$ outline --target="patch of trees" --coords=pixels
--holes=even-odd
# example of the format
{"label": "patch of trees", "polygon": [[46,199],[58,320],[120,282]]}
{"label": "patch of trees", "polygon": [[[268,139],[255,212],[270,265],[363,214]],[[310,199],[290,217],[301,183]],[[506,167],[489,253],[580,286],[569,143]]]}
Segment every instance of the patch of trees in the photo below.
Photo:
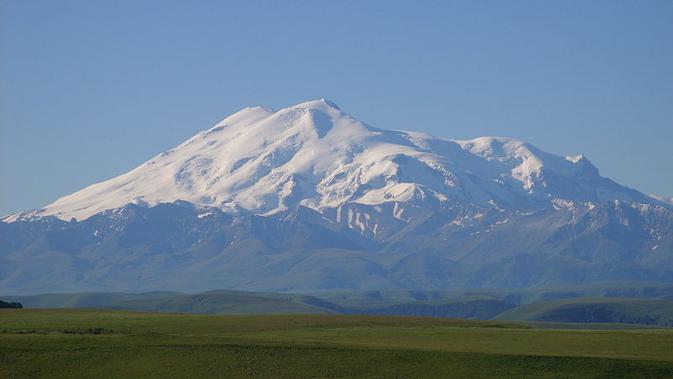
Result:
{"label": "patch of trees", "polygon": [[23,308],[22,304],[18,302],[7,302],[0,300],[0,309],[9,309],[16,308],[14,309]]}

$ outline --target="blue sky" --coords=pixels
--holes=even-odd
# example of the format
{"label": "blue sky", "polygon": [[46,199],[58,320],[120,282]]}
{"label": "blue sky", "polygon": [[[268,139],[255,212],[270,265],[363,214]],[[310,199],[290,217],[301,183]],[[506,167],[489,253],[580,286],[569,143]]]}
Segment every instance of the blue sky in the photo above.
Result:
{"label": "blue sky", "polygon": [[376,127],[422,131],[450,138],[470,138],[485,135],[510,136],[526,140],[547,151],[559,154],[583,153],[607,176],[644,192],[673,196],[673,1],[404,1],[74,1],[2,0],[0,4],[0,214],[43,206],[61,196],[127,171],[245,106],[260,105],[278,108],[321,96],[334,100],[349,113]]}

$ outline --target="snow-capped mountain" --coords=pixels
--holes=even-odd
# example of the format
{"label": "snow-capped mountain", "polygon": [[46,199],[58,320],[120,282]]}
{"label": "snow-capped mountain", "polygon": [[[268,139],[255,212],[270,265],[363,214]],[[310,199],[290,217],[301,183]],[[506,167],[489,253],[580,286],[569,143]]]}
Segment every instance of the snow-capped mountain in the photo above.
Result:
{"label": "snow-capped mountain", "polygon": [[324,98],[275,111],[260,107],[246,108],[123,175],[90,186],[39,209],[6,216],[0,224],[0,292],[17,294],[50,291],[173,289],[198,291],[219,288],[266,290],[382,289],[387,288],[428,289],[562,286],[605,281],[673,282],[673,205],[667,199],[651,197],[607,179],[582,155],[564,157],[547,153],[527,143],[510,138],[484,137],[468,140],[452,140],[419,133],[379,129],[360,122]]}
{"label": "snow-capped mountain", "polygon": [[422,133],[378,129],[363,123],[343,112],[332,102],[322,99],[303,103],[274,112],[262,107],[247,108],[228,117],[210,129],[196,135],[175,148],[158,155],[128,173],[94,185],[59,199],[42,209],[8,217],[6,221],[29,217],[52,215],[64,220],[82,220],[105,210],[119,208],[129,203],[150,206],[182,200],[198,205],[218,208],[226,212],[270,215],[301,205],[320,211],[350,203],[372,205],[389,203],[430,202],[435,208],[467,203],[487,207],[519,207],[568,206],[575,203],[593,203],[611,200],[620,200],[650,203],[652,199],[600,176],[597,169],[582,155],[562,157],[544,152],[527,143],[510,138],[484,137],[471,140],[453,140],[433,137]]}

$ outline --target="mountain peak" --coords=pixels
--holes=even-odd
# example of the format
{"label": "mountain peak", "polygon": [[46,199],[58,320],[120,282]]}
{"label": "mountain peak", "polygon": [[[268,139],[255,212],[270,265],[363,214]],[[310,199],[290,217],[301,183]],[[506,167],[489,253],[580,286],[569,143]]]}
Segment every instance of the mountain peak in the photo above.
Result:
{"label": "mountain peak", "polygon": [[297,108],[316,109],[320,109],[331,108],[336,110],[341,111],[340,107],[334,102],[328,99],[324,98],[320,98],[320,99],[303,102],[289,108]]}
{"label": "mountain peak", "polygon": [[65,220],[87,218],[104,210],[120,208],[130,203],[141,203],[151,207],[157,204],[187,201],[200,206],[216,207],[227,212],[267,215],[301,205],[323,212],[347,204],[380,204],[407,203],[411,206],[448,207],[455,204],[490,207],[495,203],[515,207],[545,207],[554,199],[566,199],[576,202],[589,202],[618,199],[645,202],[655,200],[599,176],[597,170],[582,156],[568,158],[544,152],[523,141],[504,137],[482,137],[469,140],[447,140],[415,132],[394,131],[370,127],[346,114],[332,101],[318,98],[276,111],[261,107],[246,108],[227,117],[212,128],[198,134],[176,147],[151,159],[132,171],[61,198],[44,208],[29,214],[33,217],[52,215]]}

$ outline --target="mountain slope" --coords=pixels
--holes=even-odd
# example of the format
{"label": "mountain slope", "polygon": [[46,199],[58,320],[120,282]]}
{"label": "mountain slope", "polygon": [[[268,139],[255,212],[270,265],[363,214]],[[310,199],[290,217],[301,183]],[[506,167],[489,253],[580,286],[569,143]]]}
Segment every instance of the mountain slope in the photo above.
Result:
{"label": "mountain slope", "polygon": [[38,210],[8,216],[0,224],[0,287],[7,293],[154,290],[205,291],[216,288],[287,291],[355,289],[537,288],[612,281],[673,282],[673,206],[600,176],[598,170],[583,156],[560,157],[542,151],[527,143],[509,138],[487,137],[461,141],[438,138],[419,133],[378,129],[356,120],[325,99],[303,103],[274,112],[260,107],[242,110],[173,149],[159,155],[124,175],[93,185]]}

